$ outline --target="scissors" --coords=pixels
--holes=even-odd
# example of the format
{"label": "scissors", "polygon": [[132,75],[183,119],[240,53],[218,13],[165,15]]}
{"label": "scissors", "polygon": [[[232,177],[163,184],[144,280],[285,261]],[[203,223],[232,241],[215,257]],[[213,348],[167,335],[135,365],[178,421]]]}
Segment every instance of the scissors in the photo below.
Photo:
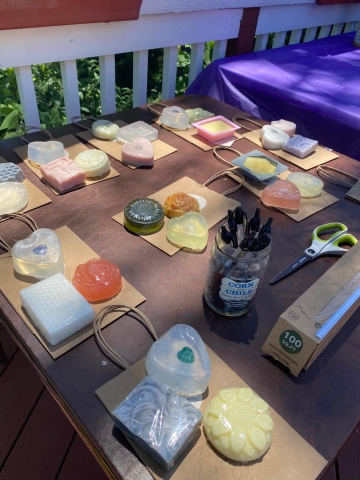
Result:
{"label": "scissors", "polygon": [[[322,255],[342,255],[348,251],[348,250],[339,246],[341,244],[347,244],[352,246],[357,243],[357,239],[352,235],[347,233],[348,229],[344,224],[336,222],[334,223],[330,223],[319,226],[314,230],[311,237],[312,241],[311,246],[304,251],[294,262],[289,265],[275,277],[270,282],[270,284],[274,284],[290,274],[308,262]],[[339,230],[329,236],[326,240],[319,238],[319,234],[331,229],[335,229]]]}

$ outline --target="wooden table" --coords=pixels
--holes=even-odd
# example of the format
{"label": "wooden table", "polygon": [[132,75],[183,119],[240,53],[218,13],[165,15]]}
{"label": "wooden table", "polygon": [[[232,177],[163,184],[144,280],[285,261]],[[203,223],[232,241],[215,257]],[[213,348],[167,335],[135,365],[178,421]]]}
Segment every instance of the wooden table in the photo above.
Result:
{"label": "wooden table", "polygon": [[[310,241],[310,235],[314,228],[322,223],[341,221],[348,226],[350,233],[360,238],[359,205],[344,198],[346,189],[327,183],[325,189],[339,198],[339,202],[299,223],[274,210],[266,210],[257,197],[242,189],[232,195],[250,215],[260,206],[264,218],[273,215],[273,243],[269,265],[254,308],[244,317],[229,319],[219,316],[208,307],[203,299],[204,279],[210,248],[202,255],[191,255],[181,251],[170,257],[139,237],[131,235],[110,217],[123,210],[129,201],[140,196],[147,196],[186,175],[202,184],[223,167],[213,156],[211,151],[205,152],[166,130],[160,129],[158,138],[178,149],[176,153],[157,161],[153,169],[132,170],[113,159],[111,163],[121,176],[60,196],[54,195],[11,151],[20,144],[18,138],[0,142],[0,154],[8,160],[20,164],[27,178],[52,199],[52,203],[30,212],[39,226],[54,229],[67,225],[100,256],[118,264],[125,278],[148,299],[139,307],[150,319],[159,335],[179,322],[194,326],[208,345],[246,382],[260,395],[308,442],[331,463],[360,421],[359,345],[360,341],[360,311],[356,312],[307,372],[302,372],[298,378],[291,376],[283,367],[261,353],[261,346],[281,313],[338,260],[334,257],[320,258],[276,286],[269,286],[269,280],[303,251]],[[49,389],[111,478],[123,478],[127,480],[150,479],[150,475],[134,454],[124,437],[114,429],[112,420],[93,392],[122,371],[110,361],[103,365],[104,356],[92,337],[54,361],[0,293],[0,312],[6,326],[28,357]],[[105,329],[104,335],[114,348],[131,364],[144,357],[151,344],[151,338],[140,324],[126,315]],[[200,107],[229,118],[243,112],[208,97],[187,96],[167,102],[186,108]],[[30,232],[21,222],[7,221],[0,225],[0,235],[12,244],[17,239],[26,237]],[[140,108],[107,116],[108,119],[122,119],[128,123],[138,120],[151,121],[154,116],[144,109]],[[330,164],[359,176],[360,163],[342,155]],[[74,124],[52,129],[53,137],[80,131]],[[233,185],[232,181],[222,179],[210,186],[220,193]],[[253,144],[242,138],[235,147],[244,153],[255,149]],[[213,241],[216,231],[215,227],[209,231],[209,247]],[[43,139],[42,135],[34,132],[28,139]]]}

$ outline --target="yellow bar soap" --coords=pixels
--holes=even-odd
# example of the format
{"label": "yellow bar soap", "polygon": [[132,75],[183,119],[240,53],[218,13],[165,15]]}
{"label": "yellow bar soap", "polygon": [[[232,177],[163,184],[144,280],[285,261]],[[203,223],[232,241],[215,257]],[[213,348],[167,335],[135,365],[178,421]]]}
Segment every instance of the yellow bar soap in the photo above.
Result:
{"label": "yellow bar soap", "polygon": [[228,458],[235,461],[242,462],[247,462],[255,460],[261,457],[269,448],[272,440],[273,428],[273,422],[271,418],[267,403],[253,392],[250,388],[232,388],[221,390],[211,401],[204,415],[204,429],[208,439],[215,449]]}

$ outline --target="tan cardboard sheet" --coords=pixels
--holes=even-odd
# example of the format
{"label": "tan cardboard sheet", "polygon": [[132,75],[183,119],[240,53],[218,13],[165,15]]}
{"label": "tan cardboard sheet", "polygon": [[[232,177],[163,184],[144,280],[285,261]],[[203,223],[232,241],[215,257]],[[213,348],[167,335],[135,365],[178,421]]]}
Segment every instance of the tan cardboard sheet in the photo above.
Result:
{"label": "tan cardboard sheet", "polygon": [[[19,291],[38,281],[18,274],[14,270],[10,252],[0,256],[0,289],[31,331],[39,340],[54,359],[60,356],[84,340],[93,335],[93,329],[92,324],[85,327],[65,340],[54,346],[49,344],[34,327],[26,313],[21,307]],[[77,265],[84,263],[93,258],[100,257],[71,230],[66,226],[55,230],[59,238],[63,248],[65,263],[65,275],[68,280],[72,280]],[[93,306],[96,313],[103,307],[120,303],[135,307],[145,301],[145,297],[139,293],[136,289],[123,278],[123,289],[117,296],[108,301],[95,304]],[[102,326],[108,325],[124,314],[114,313],[106,316]]]}
{"label": "tan cardboard sheet", "polygon": [[[14,152],[43,182],[46,185],[57,195],[61,195],[80,188],[111,178],[121,175],[111,167],[109,172],[100,177],[86,178],[85,182],[74,187],[64,192],[60,192],[55,189],[51,186],[45,181],[43,179],[39,168],[32,166],[27,157],[28,144],[14,149]],[[59,141],[64,144],[64,148],[68,151],[70,159],[74,159],[76,155],[89,149],[86,146],[77,140],[75,136],[71,135],[67,135],[54,140]]]}
{"label": "tan cardboard sheet", "polygon": [[[304,198],[301,199],[300,209],[296,212],[284,209],[276,208],[280,211],[296,221],[299,222],[329,206],[339,201],[340,200],[328,193],[323,190],[319,197],[311,198],[308,199]],[[267,185],[261,182],[257,182],[245,177],[244,185],[242,186],[261,199],[262,192]],[[287,170],[276,176],[284,181],[291,172]],[[233,175],[230,170],[228,175],[231,176]],[[265,207],[269,209],[273,207]]]}
{"label": "tan cardboard sheet", "polygon": [[[191,442],[170,471],[165,470],[134,441],[127,437],[132,446],[155,480],[175,480],[305,480],[315,480],[328,462],[313,448],[279,415],[270,407],[271,416],[274,422],[274,431],[273,440],[269,450],[259,461],[250,462],[246,465],[228,460],[213,449],[207,441],[201,426],[201,436]],[[145,376],[144,358],[124,372],[98,389],[95,393],[109,413],[126,397]],[[200,409],[203,414],[212,398],[222,389],[232,387],[238,388],[248,386],[207,346],[212,370],[208,391],[204,396]]]}
{"label": "tan cardboard sheet", "polygon": [[[206,200],[206,206],[199,212],[205,217],[209,229],[226,217],[227,211],[235,209],[240,203],[221,194],[217,193],[187,177],[183,178],[148,197],[158,201],[162,206],[169,195],[179,192],[190,194],[198,195]],[[180,250],[166,240],[166,226],[169,219],[165,216],[164,223],[164,227],[158,232],[154,234],[142,236],[142,238],[166,253],[171,256]],[[124,225],[124,211],[112,217],[117,222]]]}
{"label": "tan cardboard sheet", "polygon": [[359,203],[360,203],[360,179],[347,193],[345,196],[347,198],[355,201]]}
{"label": "tan cardboard sheet", "polygon": [[[305,159],[301,159],[293,155],[282,150],[268,150],[272,153],[287,161],[296,165],[304,170],[308,170],[310,169],[328,162],[334,159],[338,158],[338,155],[320,146],[318,146],[315,152]],[[249,140],[262,148],[262,143],[260,137],[261,129],[244,133],[243,137]]]}
{"label": "tan cardboard sheet", "polygon": [[[102,140],[94,137],[90,129],[86,131],[80,132],[76,135],[80,138],[84,140],[100,150],[104,151],[113,158],[121,162],[122,162],[122,144],[115,141],[109,140]],[[154,153],[154,159],[155,161],[177,151],[177,149],[158,139],[152,142]],[[113,122],[121,127],[122,127],[128,124],[119,119],[118,121]],[[134,166],[125,165],[132,169],[139,168]]]}

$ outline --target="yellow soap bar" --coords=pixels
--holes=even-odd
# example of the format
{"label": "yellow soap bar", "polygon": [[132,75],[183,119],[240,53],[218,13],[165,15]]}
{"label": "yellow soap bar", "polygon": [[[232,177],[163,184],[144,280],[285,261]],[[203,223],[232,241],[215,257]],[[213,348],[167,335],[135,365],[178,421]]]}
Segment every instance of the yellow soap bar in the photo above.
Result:
{"label": "yellow soap bar", "polygon": [[220,120],[215,120],[213,121],[205,123],[207,124],[202,124],[202,128],[212,133],[224,132],[230,130],[232,130],[232,127],[228,124],[227,123]]}
{"label": "yellow soap bar", "polygon": [[228,388],[220,391],[211,401],[204,415],[204,429],[207,437],[216,450],[228,458],[235,461],[243,462],[247,462],[255,460],[261,457],[268,449],[271,443],[273,431],[273,422],[271,418],[267,403],[258,396],[249,388]]}
{"label": "yellow soap bar", "polygon": [[257,174],[272,174],[276,172],[277,165],[276,167],[276,165],[272,163],[264,157],[248,156],[250,157],[247,157],[243,165],[244,166],[253,172]]}

